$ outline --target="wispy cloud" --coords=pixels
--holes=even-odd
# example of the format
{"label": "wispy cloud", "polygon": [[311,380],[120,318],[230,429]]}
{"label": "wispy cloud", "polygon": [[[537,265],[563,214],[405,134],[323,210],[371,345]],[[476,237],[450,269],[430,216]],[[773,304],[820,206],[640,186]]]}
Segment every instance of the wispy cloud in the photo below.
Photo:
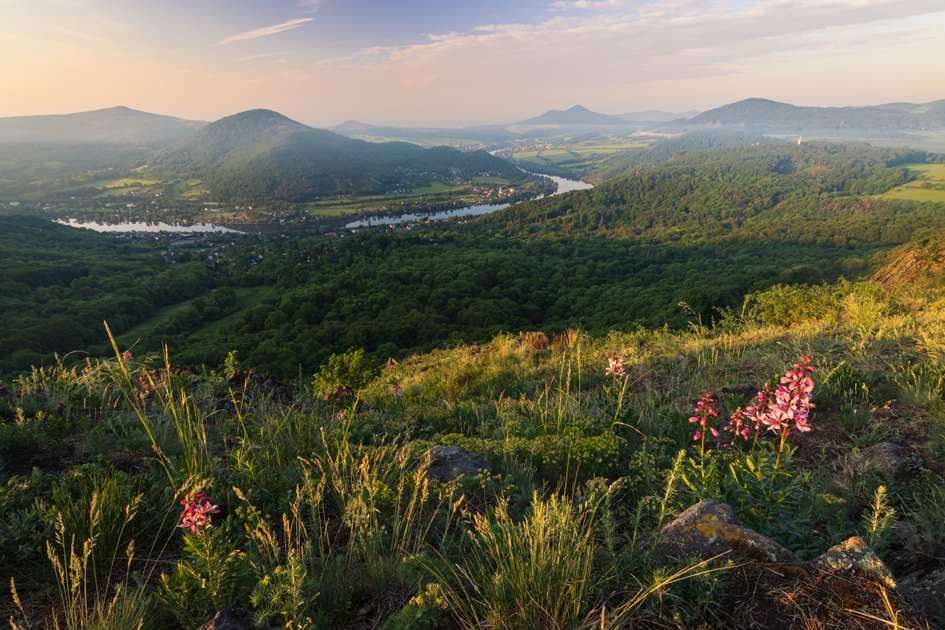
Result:
{"label": "wispy cloud", "polygon": [[256,59],[282,55],[286,53],[282,52],[274,52],[272,53],[265,53],[252,55],[244,57],[235,60],[233,61],[240,62],[247,61]]}
{"label": "wispy cloud", "polygon": [[323,4],[324,0],[300,0],[298,7],[303,10],[311,11],[315,11]]}
{"label": "wispy cloud", "polygon": [[217,46],[227,44],[236,41],[256,38],[279,33],[296,28],[314,19],[315,18],[296,18],[277,25],[253,30],[238,34],[229,36],[225,38],[216,44]]}

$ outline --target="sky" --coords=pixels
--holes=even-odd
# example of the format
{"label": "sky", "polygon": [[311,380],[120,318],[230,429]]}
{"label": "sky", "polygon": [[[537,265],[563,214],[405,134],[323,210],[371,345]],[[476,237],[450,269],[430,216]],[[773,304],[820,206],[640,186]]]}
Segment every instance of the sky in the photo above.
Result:
{"label": "sky", "polygon": [[579,104],[599,113],[616,114],[655,109],[673,112],[706,110],[750,97],[814,106],[870,105],[901,101],[921,103],[945,98],[945,0],[131,0],[0,0],[0,117],[86,111],[119,105],[180,118],[210,121],[248,109],[267,108],[314,126],[332,126],[351,119],[376,125],[439,126],[506,124]]}

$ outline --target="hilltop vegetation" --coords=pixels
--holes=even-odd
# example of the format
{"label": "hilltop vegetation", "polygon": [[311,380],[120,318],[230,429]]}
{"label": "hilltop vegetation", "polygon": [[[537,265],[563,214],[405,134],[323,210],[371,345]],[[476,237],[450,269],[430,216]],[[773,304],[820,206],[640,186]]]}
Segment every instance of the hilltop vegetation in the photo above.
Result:
{"label": "hilltop vegetation", "polygon": [[[706,495],[731,504],[743,521],[807,560],[854,535],[863,536],[898,578],[913,573],[912,600],[936,618],[943,610],[924,591],[939,589],[945,459],[943,317],[933,295],[904,291],[889,293],[865,283],[829,300],[819,288],[771,291],[758,296],[757,307],[710,328],[695,324],[687,331],[616,331],[596,339],[575,328],[555,337],[498,335],[483,346],[441,349],[381,372],[351,352],[314,385],[304,377],[291,398],[285,389],[248,376],[232,355],[224,372],[169,369],[161,357],[133,353],[73,370],[51,366],[18,380],[16,393],[4,392],[0,450],[0,573],[14,580],[20,609],[10,601],[0,613],[31,621],[67,615],[62,627],[88,627],[98,617],[111,627],[198,627],[223,607],[239,605],[281,628],[410,628],[591,626],[612,630],[649,624],[678,629],[780,628],[792,618],[841,627],[884,628],[898,616],[899,627],[925,628],[921,614],[888,585],[889,609],[882,605],[880,582],[858,572],[812,578],[776,567],[778,580],[749,557],[727,557],[707,567],[649,544],[662,525]],[[730,449],[724,423],[766,382],[773,383],[805,354],[811,354],[815,385],[809,433],[794,432],[779,452],[776,436]],[[424,455],[434,446],[460,446],[484,456],[491,471],[438,481],[425,477]],[[724,438],[693,441],[692,408],[703,392],[729,385],[738,393],[716,395],[713,404],[724,419],[710,420]],[[858,453],[880,443],[892,443],[902,466],[879,470],[853,464]],[[117,598],[90,587],[88,600],[71,596],[68,584],[123,586]],[[713,483],[713,474],[746,471],[748,465],[762,466],[741,485]],[[361,384],[355,397],[313,398],[338,382]],[[181,502],[213,509],[181,524]],[[54,560],[76,563],[71,574],[54,571]]]}

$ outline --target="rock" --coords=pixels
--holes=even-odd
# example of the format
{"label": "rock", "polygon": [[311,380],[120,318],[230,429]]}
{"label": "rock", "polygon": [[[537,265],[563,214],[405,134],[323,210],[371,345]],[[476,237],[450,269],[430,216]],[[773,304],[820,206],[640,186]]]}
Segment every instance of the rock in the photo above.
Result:
{"label": "rock", "polygon": [[214,400],[214,408],[233,416],[238,413],[247,413],[256,409],[258,404],[263,402],[267,398],[280,404],[291,404],[295,398],[290,387],[279,381],[268,378],[264,375],[251,372],[247,373],[236,371],[227,381],[229,394]]}
{"label": "rock", "polygon": [[863,472],[871,469],[898,479],[906,473],[907,469],[905,460],[908,455],[908,449],[888,442],[882,442],[872,446],[849,453],[837,459],[834,463],[834,468],[842,471]]}
{"label": "rock", "polygon": [[856,570],[870,575],[891,588],[896,588],[896,582],[891,572],[885,564],[869,547],[862,538],[854,536],[842,543],[831,548],[811,563],[813,567],[826,570]]}
{"label": "rock", "polygon": [[445,483],[455,480],[465,475],[477,475],[481,472],[491,473],[492,469],[491,465],[487,459],[481,455],[471,452],[460,446],[438,446],[429,450],[424,457],[424,473],[427,478]]}
{"label": "rock", "polygon": [[945,569],[940,569],[929,572],[919,571],[910,574],[899,580],[898,589],[915,607],[931,617],[942,619],[945,615]]}
{"label": "rock", "polygon": [[705,499],[689,508],[668,524],[659,532],[657,544],[659,548],[685,556],[706,559],[728,552],[734,552],[763,562],[783,565],[803,572],[800,559],[793,553],[774,541],[743,526],[729,505],[719,503],[712,499]]}
{"label": "rock", "polygon": [[218,612],[214,618],[201,626],[199,630],[269,630],[270,627],[268,623],[258,626],[253,623],[253,614],[245,609],[239,608],[223,608]]}
{"label": "rock", "polygon": [[353,389],[346,385],[340,385],[322,399],[324,402],[333,403],[343,403],[354,399],[355,395]]}

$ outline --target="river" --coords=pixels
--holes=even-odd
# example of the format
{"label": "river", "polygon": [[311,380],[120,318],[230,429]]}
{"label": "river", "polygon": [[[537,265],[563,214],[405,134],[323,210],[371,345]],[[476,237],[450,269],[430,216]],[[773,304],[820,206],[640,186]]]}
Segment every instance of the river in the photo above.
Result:
{"label": "river", "polygon": [[[444,219],[454,217],[473,216],[484,215],[508,207],[509,203],[489,205],[478,205],[431,213],[412,213],[372,217],[347,223],[346,228],[356,228],[381,225],[394,225],[406,221],[413,221],[423,219],[429,220]],[[558,188],[554,195],[572,191],[590,188],[593,186],[584,182],[550,176],[546,176],[558,183]]]}
{"label": "river", "polygon": [[83,222],[76,219],[56,220],[57,223],[75,227],[88,228],[98,232],[143,233],[171,232],[180,233],[240,233],[242,231],[211,224],[196,224],[190,225],[170,224],[162,222],[142,222],[110,223],[90,221]]}
{"label": "river", "polygon": [[[70,226],[87,228],[100,232],[141,233],[171,232],[178,233],[234,233],[247,232],[252,230],[239,230],[212,224],[200,224],[186,225],[157,222],[152,223],[144,222],[110,223],[90,221],[82,222],[76,219],[65,219],[56,222]],[[422,219],[443,219],[455,217],[484,215],[509,206],[508,203],[489,205],[479,205],[432,213],[420,213],[372,217],[347,223],[346,228],[357,228],[375,225],[395,225],[405,221],[414,221]],[[589,188],[593,186],[584,182],[555,177],[549,177],[558,183],[556,194]]]}

